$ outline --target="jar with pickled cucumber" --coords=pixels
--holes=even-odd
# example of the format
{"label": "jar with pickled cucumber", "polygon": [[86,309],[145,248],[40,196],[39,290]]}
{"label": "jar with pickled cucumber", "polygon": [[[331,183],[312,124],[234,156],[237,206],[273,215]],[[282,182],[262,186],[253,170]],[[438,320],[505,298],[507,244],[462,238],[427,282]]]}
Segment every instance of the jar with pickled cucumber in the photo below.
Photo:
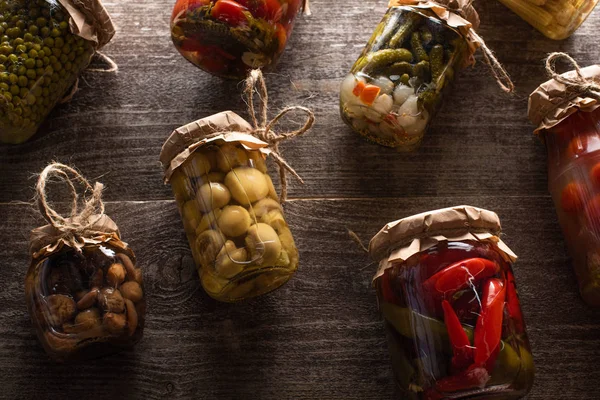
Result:
{"label": "jar with pickled cucumber", "polygon": [[362,53],[341,85],[340,104],[342,118],[353,130],[373,142],[402,151],[411,151],[418,147],[431,120],[439,108],[444,93],[454,78],[455,74],[465,63],[469,55],[468,43],[461,32],[438,18],[432,11],[405,6],[394,6],[389,8]]}
{"label": "jar with pickled cucumber", "polygon": [[[106,12],[98,0],[89,1],[87,5],[77,5],[69,0],[63,0],[59,2],[46,0],[0,0],[0,142],[16,144],[27,140],[36,133],[40,125],[52,110],[69,92],[76,82],[78,76],[88,65],[95,50],[108,42],[114,33],[114,29]],[[71,24],[74,20],[80,33],[74,33]]]}
{"label": "jar with pickled cucumber", "polygon": [[[531,94],[529,114],[532,121],[538,125],[536,132],[547,147],[548,185],[572,261],[583,300],[592,307],[600,307],[600,100],[581,92],[576,96],[562,84],[552,79],[542,85]],[[600,81],[600,66],[592,66],[581,70],[586,79]],[[572,79],[576,77],[575,72],[565,75]]]}
{"label": "jar with pickled cucumber", "polygon": [[524,397],[532,387],[534,374],[533,360],[511,265],[517,258],[500,239],[500,223],[496,213],[468,206],[460,206],[420,214],[387,224],[371,241],[369,248],[371,254],[379,264],[379,270],[374,280],[380,309],[385,324],[395,381],[405,399],[487,399],[491,398],[516,399]]}
{"label": "jar with pickled cucumber", "polygon": [[281,55],[291,34],[295,18],[304,0],[177,0],[171,17],[171,31],[173,42],[181,54],[190,62],[208,72],[224,78],[237,79],[245,78],[249,70],[256,68],[272,69]]}
{"label": "jar with pickled cucumber", "polygon": [[[119,229],[113,220],[103,213],[104,207],[101,198],[102,184],[97,183],[93,186],[73,168],[59,163],[54,163],[47,166],[40,175],[36,186],[39,210],[49,224],[32,230],[30,240],[31,263],[25,278],[25,291],[27,307],[37,335],[48,355],[56,361],[78,360],[99,357],[133,346],[142,338],[145,318],[146,304],[142,270],[137,266],[134,252],[121,240]],[[61,216],[51,205],[46,187],[55,183],[65,184],[73,200],[70,216]],[[80,183],[84,188],[81,195],[76,191]],[[53,194],[61,193],[57,189]]]}
{"label": "jar with pickled cucumber", "polygon": [[547,37],[556,40],[560,40],[565,39],[573,34],[587,18],[591,13],[599,0],[498,0],[503,4],[509,8]]}
{"label": "jar with pickled cucumber", "polygon": [[[266,143],[244,132],[250,132],[252,128],[244,119],[231,112],[224,112],[195,122],[175,130],[162,148],[161,161],[166,170],[166,181],[170,182],[177,203],[203,288],[212,297],[223,302],[234,302],[262,295],[279,287],[289,280],[298,267],[298,252],[265,162],[268,152]],[[231,131],[236,133],[214,134],[220,131]]]}

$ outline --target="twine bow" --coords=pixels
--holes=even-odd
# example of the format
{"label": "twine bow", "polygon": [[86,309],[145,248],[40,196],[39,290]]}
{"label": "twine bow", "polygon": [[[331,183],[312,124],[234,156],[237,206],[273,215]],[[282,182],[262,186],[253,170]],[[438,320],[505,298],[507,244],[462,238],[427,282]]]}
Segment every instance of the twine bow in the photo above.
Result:
{"label": "twine bow", "polygon": [[[254,128],[250,133],[252,135],[267,143],[271,154],[275,162],[278,166],[281,185],[281,189],[280,202],[285,202],[287,198],[287,186],[286,171],[290,173],[303,184],[304,182],[294,169],[287,163],[281,154],[279,147],[279,142],[302,135],[306,132],[313,126],[315,119],[313,112],[306,107],[298,106],[293,106],[287,107],[282,110],[271,120],[267,122],[268,100],[268,94],[266,84],[261,71],[257,69],[251,71],[245,83],[244,94],[247,100],[249,114]],[[273,128],[281,118],[291,111],[303,111],[308,117],[303,126],[296,130],[288,132],[275,132]],[[258,94],[260,99],[258,110],[260,121],[257,118],[253,100],[255,89]]]}
{"label": "twine bow", "polygon": [[[600,84],[593,79],[584,77],[579,65],[572,57],[565,53],[561,52],[553,52],[546,58],[546,71],[549,77],[566,86],[566,91],[570,93],[572,97],[583,96],[590,97],[600,101]],[[576,73],[575,77],[571,78],[567,76],[561,75],[556,72],[556,61],[561,59],[573,66]]]}
{"label": "twine bow", "polygon": [[[88,181],[74,169],[61,163],[52,163],[45,168],[40,175],[36,186],[38,207],[42,215],[58,232],[56,239],[63,240],[74,249],[81,249],[83,241],[81,237],[92,236],[107,233],[95,230],[94,226],[99,218],[92,218],[92,216],[102,217],[104,210],[104,205],[101,199],[103,185],[97,181],[93,187]],[[64,217],[54,210],[49,204],[46,191],[46,185],[54,178],[58,178],[58,181],[66,183],[70,189],[72,197],[71,208],[71,213],[70,217]],[[79,196],[74,184],[76,180],[85,186],[83,209],[79,210]],[[85,198],[86,192],[91,192],[91,196]],[[70,175],[75,178],[71,180]]]}

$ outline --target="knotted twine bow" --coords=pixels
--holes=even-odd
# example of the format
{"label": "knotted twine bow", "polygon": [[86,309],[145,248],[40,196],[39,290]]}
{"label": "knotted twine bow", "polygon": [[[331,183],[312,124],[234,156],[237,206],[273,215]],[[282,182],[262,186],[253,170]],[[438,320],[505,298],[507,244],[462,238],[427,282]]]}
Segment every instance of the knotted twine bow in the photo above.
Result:
{"label": "knotted twine bow", "polygon": [[[106,234],[106,232],[96,230],[96,224],[103,216],[105,207],[101,199],[103,185],[97,181],[93,187],[88,181],[74,169],[61,163],[52,163],[45,168],[40,175],[36,187],[38,208],[43,217],[56,229],[57,233],[54,241],[63,240],[71,247],[78,250],[83,246],[82,238]],[[54,210],[49,204],[46,191],[46,185],[54,178],[58,178],[59,182],[67,183],[72,196],[71,213],[70,217],[64,217]],[[80,181],[85,188],[83,209],[79,210],[79,196],[73,182]],[[86,192],[91,192],[91,196],[85,198]],[[72,180],[69,175],[74,176]]]}
{"label": "knotted twine bow", "polygon": [[[491,72],[500,88],[505,92],[509,93],[514,91],[514,85],[507,72],[497,59],[491,49],[487,46],[485,42],[476,32],[472,25],[479,23],[479,17],[472,4],[475,0],[390,0],[388,7],[399,5],[418,6],[431,9],[441,20],[446,21],[449,25],[459,29],[466,39],[470,40],[469,47],[473,49],[481,47],[484,61],[489,67]],[[435,7],[440,7],[444,9],[448,12],[454,14],[470,24],[470,26],[460,25],[454,26],[456,21],[450,22],[451,15],[441,15]],[[476,50],[472,50],[472,54]]]}
{"label": "knotted twine bow", "polygon": [[[561,52],[553,52],[547,57],[545,65],[548,76],[558,82],[564,85],[571,98],[580,96],[585,97],[590,97],[600,101],[600,84],[593,79],[584,77],[580,67],[576,61],[572,57],[565,53]],[[556,60],[562,60],[572,65],[576,73],[576,76],[572,78],[556,73]]]}
{"label": "knotted twine bow", "polygon": [[[248,105],[248,112],[252,120],[253,130],[249,132],[242,132],[254,136],[268,144],[267,148],[269,149],[270,153],[278,167],[281,185],[280,203],[284,203],[287,198],[287,186],[286,171],[290,173],[303,184],[303,180],[296,172],[285,160],[281,154],[279,147],[279,142],[304,134],[313,126],[315,119],[313,112],[306,107],[298,106],[289,106],[280,111],[272,120],[268,121],[268,94],[266,84],[262,73],[258,68],[251,71],[245,82],[244,94]],[[308,117],[303,126],[295,131],[274,133],[273,128],[281,118],[291,111],[303,111]],[[260,99],[258,111],[260,122],[257,118],[254,103],[254,95],[255,89],[258,94]],[[222,131],[210,136],[217,136],[223,134],[231,133],[231,131]]]}

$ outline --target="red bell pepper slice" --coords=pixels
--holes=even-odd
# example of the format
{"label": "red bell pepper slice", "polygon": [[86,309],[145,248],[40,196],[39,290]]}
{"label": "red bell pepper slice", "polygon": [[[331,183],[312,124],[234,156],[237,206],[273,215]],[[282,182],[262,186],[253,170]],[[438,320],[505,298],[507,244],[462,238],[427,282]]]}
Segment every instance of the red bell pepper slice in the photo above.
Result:
{"label": "red bell pepper slice", "polygon": [[498,272],[500,268],[498,264],[490,260],[482,258],[472,258],[457,262],[449,266],[438,272],[426,280],[423,284],[424,290],[430,293],[436,298],[440,299],[450,297],[458,291],[464,289],[492,276]]}
{"label": "red bell pepper slice", "polygon": [[492,355],[501,342],[503,315],[505,300],[506,286],[501,279],[490,279],[483,285],[482,304],[481,314],[477,321],[474,334],[475,356],[475,365],[483,366],[491,360]]}
{"label": "red bell pepper slice", "polygon": [[220,21],[224,22],[232,26],[238,26],[247,23],[247,17],[244,12],[248,9],[236,2],[232,0],[218,0],[214,5],[211,11],[211,16],[216,19]]}
{"label": "red bell pepper slice", "polygon": [[473,363],[473,351],[468,337],[451,305],[447,300],[443,300],[442,305],[444,312],[444,318],[449,338],[453,351],[452,365],[455,370],[463,370]]}
{"label": "red bell pepper slice", "polygon": [[523,323],[523,317],[519,299],[515,284],[515,279],[513,273],[509,270],[507,273],[506,300],[506,307],[509,315],[511,319],[514,323],[515,328],[519,333],[523,332],[524,328]]}

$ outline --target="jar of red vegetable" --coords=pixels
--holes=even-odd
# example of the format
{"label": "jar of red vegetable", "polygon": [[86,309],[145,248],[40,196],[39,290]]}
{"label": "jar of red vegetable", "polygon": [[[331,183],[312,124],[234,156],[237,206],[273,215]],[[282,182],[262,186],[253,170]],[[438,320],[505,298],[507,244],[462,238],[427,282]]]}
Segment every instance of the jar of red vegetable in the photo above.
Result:
{"label": "jar of red vegetable", "polygon": [[171,30],[173,42],[182,55],[189,61],[208,72],[221,77],[235,79],[243,79],[251,69],[273,67],[284,50],[292,30],[295,18],[304,0],[178,0],[174,8],[171,20]]}
{"label": "jar of red vegetable", "polygon": [[406,398],[417,399],[467,398],[489,398],[516,399],[524,396],[533,384],[534,367],[511,266],[517,257],[499,238],[501,228],[498,216],[493,212],[469,206],[461,206],[423,213],[389,223],[371,240],[369,247],[370,255],[379,262],[379,269],[374,279],[380,310],[385,322],[395,379]]}
{"label": "jar of red vegetable", "polygon": [[[529,110],[529,118],[538,126],[535,131],[546,144],[548,155],[548,184],[575,269],[581,294],[585,302],[593,306],[600,307],[600,65],[579,69],[575,62],[576,70],[560,75],[554,74],[553,78],[540,86],[530,95]],[[552,55],[549,59],[550,63],[558,57],[569,57],[565,55]]]}

